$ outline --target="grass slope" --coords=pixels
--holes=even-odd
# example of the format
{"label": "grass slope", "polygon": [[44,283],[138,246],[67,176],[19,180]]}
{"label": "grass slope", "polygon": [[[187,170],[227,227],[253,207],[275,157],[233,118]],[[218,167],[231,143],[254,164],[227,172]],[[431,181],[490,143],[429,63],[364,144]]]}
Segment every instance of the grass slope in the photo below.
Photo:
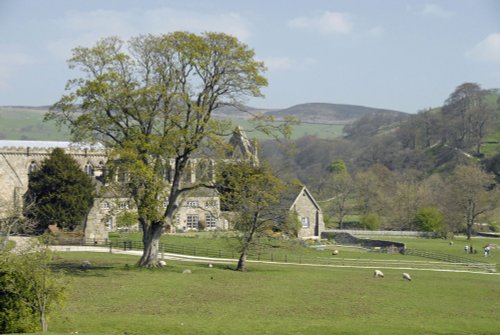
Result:
{"label": "grass slope", "polygon": [[69,132],[64,130],[60,131],[54,123],[43,122],[43,118],[47,110],[42,108],[33,108],[27,107],[23,108],[13,107],[0,107],[0,139],[19,140],[68,140],[69,136]]}
{"label": "grass slope", "polygon": [[[60,266],[68,270],[73,282],[68,301],[59,317],[50,320],[49,328],[53,333],[106,334],[404,334],[499,334],[500,322],[497,316],[500,305],[500,293],[499,276],[457,273],[441,273],[420,271],[412,273],[414,280],[410,283],[402,280],[400,270],[385,270],[385,279],[373,279],[371,270],[353,269],[311,268],[292,266],[260,265],[252,264],[248,273],[238,273],[225,266],[209,268],[204,265],[170,262],[166,268],[155,270],[139,269],[128,267],[138,259],[130,256],[104,254],[62,253],[59,260]],[[95,267],[87,271],[78,270],[78,266],[84,258],[90,260]],[[181,272],[188,268],[192,270],[190,275]]]}
{"label": "grass slope", "polygon": [[[69,140],[69,132],[66,128],[60,129],[52,122],[43,122],[43,118],[47,110],[43,108],[17,107],[0,107],[0,139],[19,140]],[[292,139],[297,139],[307,135],[313,135],[322,138],[329,139],[341,136],[343,130],[344,124],[303,123],[293,127]],[[235,126],[240,125],[247,131],[250,138],[255,138],[259,140],[271,139],[272,138],[254,130],[255,124],[251,121],[244,118],[229,118]],[[281,122],[275,122],[276,125]]]}

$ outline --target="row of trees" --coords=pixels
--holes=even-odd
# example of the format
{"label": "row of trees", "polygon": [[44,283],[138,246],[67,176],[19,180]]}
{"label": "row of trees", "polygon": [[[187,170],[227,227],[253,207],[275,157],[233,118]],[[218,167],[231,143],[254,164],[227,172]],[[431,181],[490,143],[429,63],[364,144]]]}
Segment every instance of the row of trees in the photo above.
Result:
{"label": "row of trees", "polygon": [[357,172],[352,177],[348,172],[343,161],[335,161],[330,168],[330,178],[322,189],[322,197],[332,196],[322,204],[342,229],[346,215],[358,215],[361,222],[371,229],[381,228],[403,230],[422,230],[440,232],[466,232],[470,239],[475,222],[488,222],[492,219],[488,215],[497,207],[499,198],[494,176],[486,172],[477,163],[457,166],[451,174],[444,176],[436,175],[426,176],[414,171],[394,172],[381,165],[375,165],[364,171]]}

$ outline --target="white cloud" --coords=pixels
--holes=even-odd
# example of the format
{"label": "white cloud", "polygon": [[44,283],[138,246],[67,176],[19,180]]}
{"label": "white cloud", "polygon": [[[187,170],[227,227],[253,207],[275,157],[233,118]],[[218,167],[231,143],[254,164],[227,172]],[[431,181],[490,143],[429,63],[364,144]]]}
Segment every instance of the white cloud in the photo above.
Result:
{"label": "white cloud", "polygon": [[321,14],[312,16],[294,18],[287,23],[290,28],[301,29],[316,31],[327,34],[332,33],[349,33],[352,29],[352,25],[348,16],[348,15],[343,13],[326,11]]}
{"label": "white cloud", "polygon": [[454,13],[451,11],[444,9],[441,7],[435,4],[425,4],[422,10],[422,14],[426,16],[431,16],[441,18],[446,18],[451,17]]}
{"label": "white cloud", "polygon": [[477,44],[470,50],[465,54],[469,57],[482,61],[500,62],[500,33],[491,33],[484,39]]}
{"label": "white cloud", "polygon": [[0,90],[6,90],[9,86],[9,82],[14,74],[16,69],[20,67],[36,63],[36,59],[32,57],[27,54],[19,52],[0,52]]}
{"label": "white cloud", "polygon": [[286,57],[269,57],[262,60],[269,71],[285,71],[289,70],[293,67],[294,63],[290,58]]}
{"label": "white cloud", "polygon": [[70,50],[78,45],[89,46],[95,43],[99,38],[116,35],[124,39],[141,34],[151,33],[155,34],[166,33],[180,30],[198,33],[209,31],[223,32],[234,36],[245,42],[251,35],[249,27],[245,19],[236,13],[219,13],[215,14],[190,11],[186,11],[163,7],[154,9],[130,9],[126,11],[102,10],[97,10],[85,12],[69,12],[62,18],[55,22],[61,31],[65,33],[65,37],[49,42],[47,46],[50,51],[63,59],[67,59],[70,55]]}
{"label": "white cloud", "polygon": [[308,70],[312,67],[316,66],[318,63],[317,59],[309,57],[302,59],[298,60],[292,59],[288,57],[268,57],[260,60],[264,62],[264,63],[267,68],[270,72],[281,71],[286,71],[297,70],[301,71]]}

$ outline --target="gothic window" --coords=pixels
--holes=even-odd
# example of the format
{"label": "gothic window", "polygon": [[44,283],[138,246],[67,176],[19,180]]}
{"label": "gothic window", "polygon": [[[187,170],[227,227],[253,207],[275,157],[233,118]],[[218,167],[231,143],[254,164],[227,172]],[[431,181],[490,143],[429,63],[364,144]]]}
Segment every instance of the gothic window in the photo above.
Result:
{"label": "gothic window", "polygon": [[84,168],[84,171],[87,175],[92,176],[94,175],[94,170],[93,165],[89,162],[88,161]]}
{"label": "gothic window", "polygon": [[108,202],[102,202],[101,205],[101,209],[110,209],[110,206]]}
{"label": "gothic window", "polygon": [[32,161],[29,166],[28,169],[28,173],[30,174],[38,170],[38,166],[36,162],[34,161]]}
{"label": "gothic window", "polygon": [[122,209],[129,209],[129,205],[128,202],[122,202],[119,204],[119,208]]}

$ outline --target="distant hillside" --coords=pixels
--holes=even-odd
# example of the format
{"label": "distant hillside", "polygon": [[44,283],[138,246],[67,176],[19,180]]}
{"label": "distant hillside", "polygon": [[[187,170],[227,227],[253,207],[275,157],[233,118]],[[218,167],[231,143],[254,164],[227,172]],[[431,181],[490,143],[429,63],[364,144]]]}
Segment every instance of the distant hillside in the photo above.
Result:
{"label": "distant hillside", "polygon": [[10,106],[0,107],[0,139],[17,140],[46,140],[63,141],[69,139],[69,131],[65,129],[59,129],[54,122],[43,122],[43,118],[49,107]]}
{"label": "distant hillside", "polygon": [[[320,138],[334,138],[342,135],[344,125],[349,124],[367,115],[377,114],[383,116],[394,116],[407,114],[395,111],[353,105],[320,103],[306,103],[283,109],[257,108],[245,106],[241,109],[230,107],[223,107],[214,111],[214,117],[222,119],[230,119],[233,123],[244,127],[250,137],[255,137],[262,140],[268,138],[263,134],[253,131],[255,125],[250,120],[254,114],[267,114],[275,116],[278,122],[288,115],[301,120],[302,124],[295,126],[291,137],[295,139],[308,135],[316,136]],[[35,107],[25,106],[0,106],[0,139],[23,140],[69,140],[69,132],[66,128],[58,129],[53,122],[42,122],[44,114],[48,111],[49,106],[39,106]]]}
{"label": "distant hillside", "polygon": [[297,118],[306,123],[315,123],[346,124],[355,121],[366,115],[375,113],[380,114],[394,116],[406,114],[398,111],[383,109],[354,105],[341,104],[321,103],[307,103],[293,106],[289,108],[276,111],[269,112],[269,114],[273,115],[280,119],[286,116],[292,116]]}
{"label": "distant hillside", "polygon": [[282,109],[256,108],[245,106],[241,109],[233,107],[223,107],[214,111],[214,116],[221,118],[242,119],[249,119],[256,114],[266,114],[275,116],[276,120],[281,120],[286,116],[292,116],[300,120],[304,123],[323,124],[346,124],[351,123],[367,115],[376,113],[380,115],[389,116],[393,116],[406,115],[406,113],[392,110],[375,108],[356,105],[325,103],[305,103]]}

